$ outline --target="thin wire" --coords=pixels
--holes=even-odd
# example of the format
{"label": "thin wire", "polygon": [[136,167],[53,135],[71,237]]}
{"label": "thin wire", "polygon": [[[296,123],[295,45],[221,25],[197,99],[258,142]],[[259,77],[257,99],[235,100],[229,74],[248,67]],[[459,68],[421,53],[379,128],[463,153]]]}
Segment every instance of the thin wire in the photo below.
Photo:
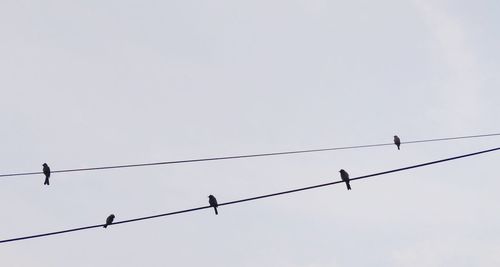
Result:
{"label": "thin wire", "polygon": [[[365,179],[370,177],[379,176],[391,173],[398,172],[440,163],[459,159],[500,150],[500,146],[496,148],[490,149],[458,156],[438,160],[400,168],[361,176],[349,179],[352,181],[355,180]],[[332,182],[310,186],[263,195],[227,202],[219,204],[219,206],[224,206],[266,198],[308,190],[343,183],[343,181],[336,181]],[[9,239],[0,240],[0,243],[5,243],[48,236],[49,236],[95,228],[104,226],[104,224],[95,225],[82,227],[59,231],[21,237]],[[166,213],[120,221],[114,223],[112,225],[128,223],[168,216],[211,208],[211,206],[204,206],[200,207]]]}
{"label": "thin wire", "polygon": [[[164,165],[188,163],[211,161],[226,160],[247,158],[260,157],[307,153],[354,149],[387,146],[393,146],[395,143],[383,143],[379,144],[375,144],[351,146],[303,150],[289,151],[253,154],[206,158],[169,161],[146,163],[121,165],[107,166],[58,170],[54,170],[50,173],[62,173],[73,172],[90,171],[111,169],[139,167],[160,165]],[[491,134],[474,135],[466,136],[432,139],[411,141],[402,142],[402,144],[409,144],[431,142],[444,141],[462,139],[478,138],[496,136],[500,136],[500,133],[495,133]],[[3,177],[22,176],[43,174],[43,172],[26,172],[22,173],[0,174],[0,178]]]}

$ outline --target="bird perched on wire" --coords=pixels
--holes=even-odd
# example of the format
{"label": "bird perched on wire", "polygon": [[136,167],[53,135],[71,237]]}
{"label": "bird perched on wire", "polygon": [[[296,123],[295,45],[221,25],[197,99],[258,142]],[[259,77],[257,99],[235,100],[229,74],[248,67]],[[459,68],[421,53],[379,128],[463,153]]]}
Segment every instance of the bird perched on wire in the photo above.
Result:
{"label": "bird perched on wire", "polygon": [[349,183],[350,179],[349,181],[349,174],[344,170],[342,169],[338,172],[340,172],[341,178],[346,184],[348,190],[351,190],[350,181]]}
{"label": "bird perched on wire", "polygon": [[209,195],[208,198],[209,198],[209,202],[210,206],[214,208],[216,216],[217,214],[218,216],[218,212],[217,210],[218,204],[216,199],[213,195]]}
{"label": "bird perched on wire", "polygon": [[394,137],[394,143],[397,147],[399,151],[400,149],[401,141],[399,137],[396,135]]}
{"label": "bird perched on wire", "polygon": [[102,227],[107,228],[107,226],[108,226],[112,224],[115,217],[115,216],[116,215],[112,214],[107,217],[105,225]]}
{"label": "bird perched on wire", "polygon": [[49,167],[45,162],[42,166],[43,166],[43,172],[45,176],[45,178],[44,185],[48,185],[50,184],[49,181],[50,176],[51,172],[50,168]]}

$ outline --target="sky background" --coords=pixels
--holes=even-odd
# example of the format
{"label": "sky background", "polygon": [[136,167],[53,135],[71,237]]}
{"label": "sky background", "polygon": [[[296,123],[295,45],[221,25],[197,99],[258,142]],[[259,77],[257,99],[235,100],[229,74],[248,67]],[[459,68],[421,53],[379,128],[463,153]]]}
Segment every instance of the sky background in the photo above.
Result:
{"label": "sky background", "polygon": [[[500,1],[391,0],[193,1],[20,1],[0,0],[0,69],[1,173],[41,171],[44,161],[54,170],[228,155],[392,142],[392,136],[398,133],[402,141],[499,132],[500,66]],[[210,209],[174,216],[0,245],[1,266],[59,266],[288,266],[292,267],[395,266],[500,266],[499,152],[355,182],[349,192],[341,185],[235,205],[221,207],[216,217]],[[52,174],[50,186],[43,186],[43,175],[0,179],[0,239],[10,238],[102,223],[111,212],[121,220],[207,205],[211,193],[221,202],[338,180],[341,167],[353,177],[499,146],[500,137],[401,146],[401,151],[388,147],[190,164],[88,172]]]}

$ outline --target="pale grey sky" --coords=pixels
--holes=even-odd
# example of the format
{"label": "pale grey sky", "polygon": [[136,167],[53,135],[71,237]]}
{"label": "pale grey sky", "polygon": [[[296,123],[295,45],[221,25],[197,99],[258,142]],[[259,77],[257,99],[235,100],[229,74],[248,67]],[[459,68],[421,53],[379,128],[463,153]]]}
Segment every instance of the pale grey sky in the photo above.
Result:
{"label": "pale grey sky", "polygon": [[[55,170],[72,168],[299,149],[391,142],[394,133],[407,140],[499,132],[500,2],[424,0],[340,1],[312,0],[276,1],[0,1],[0,108],[2,151],[0,158],[0,173],[40,171],[45,161]],[[498,153],[491,154],[352,183],[352,192],[342,185],[220,208],[218,217],[209,210],[134,223],[0,245],[1,266],[223,266],[341,267],[346,266],[499,266],[500,260]],[[496,138],[402,146],[402,151],[389,147],[278,157],[78,173],[53,174],[50,187],[44,186],[42,175],[0,179],[1,239],[102,223],[111,212],[120,220],[206,205],[211,193],[221,202],[340,179],[337,171],[342,168],[356,176],[499,146]]]}

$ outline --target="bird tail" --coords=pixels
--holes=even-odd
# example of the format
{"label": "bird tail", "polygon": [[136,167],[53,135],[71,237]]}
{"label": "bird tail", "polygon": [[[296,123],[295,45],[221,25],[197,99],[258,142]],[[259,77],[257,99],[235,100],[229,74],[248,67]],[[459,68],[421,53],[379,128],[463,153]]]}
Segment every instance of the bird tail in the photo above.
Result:
{"label": "bird tail", "polygon": [[398,150],[400,150],[400,145],[396,146],[398,147]]}
{"label": "bird tail", "polygon": [[218,211],[216,206],[215,208],[214,206],[215,214],[218,215]]}
{"label": "bird tail", "polygon": [[103,228],[107,228],[108,225],[106,223],[103,227]]}
{"label": "bird tail", "polygon": [[350,190],[351,190],[351,187],[349,182],[346,182],[347,189]]}
{"label": "bird tail", "polygon": [[50,185],[48,177],[47,177],[44,182],[44,185]]}

